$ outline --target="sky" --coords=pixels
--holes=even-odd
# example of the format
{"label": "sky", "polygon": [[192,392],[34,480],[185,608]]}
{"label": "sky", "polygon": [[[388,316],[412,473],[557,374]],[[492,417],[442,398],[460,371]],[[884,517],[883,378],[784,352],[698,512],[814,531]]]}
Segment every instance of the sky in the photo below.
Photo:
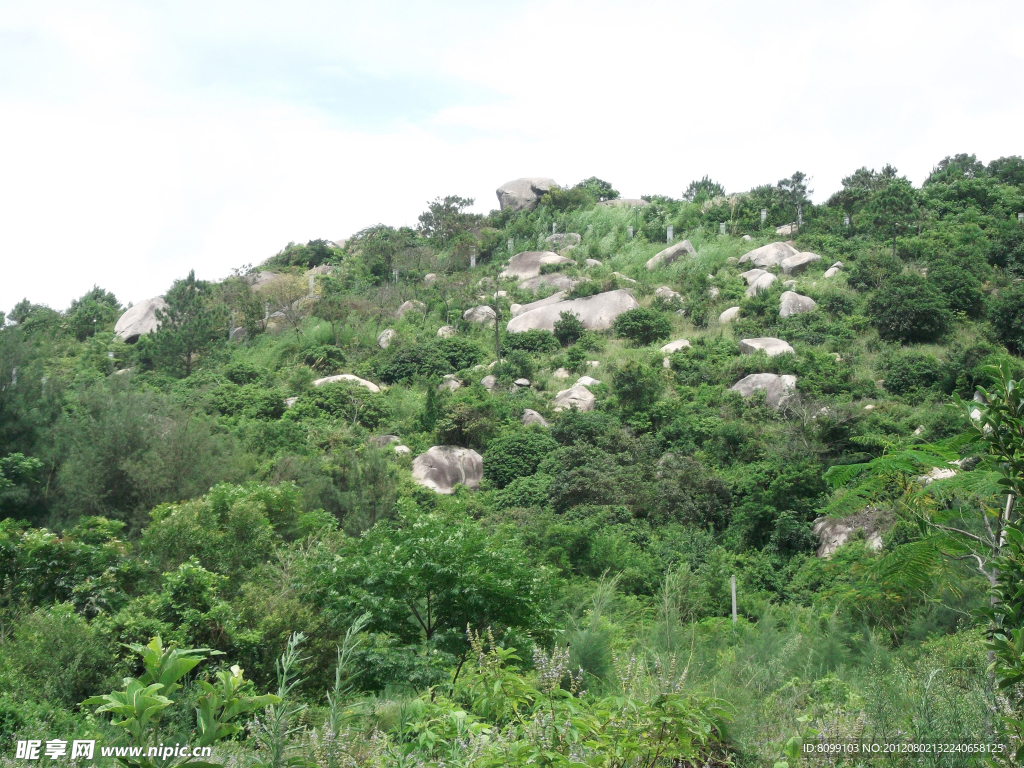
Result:
{"label": "sky", "polygon": [[857,168],[892,164],[918,185],[944,156],[967,151],[985,162],[1024,150],[1024,8],[1016,2],[792,1],[604,2],[600,0],[429,2],[216,2],[28,2],[0,2],[0,311],[25,298],[60,309],[95,285],[113,291],[124,305],[161,294],[193,268],[201,279],[223,279],[233,268],[261,262],[291,242],[343,238],[372,224],[412,225],[434,197],[454,194],[475,199],[476,212],[497,208],[496,187],[513,178],[546,175],[567,186],[594,175],[611,182],[626,198],[655,193],[679,197],[690,181],[708,175],[734,193],[802,171],[810,175],[814,200],[823,201]]}

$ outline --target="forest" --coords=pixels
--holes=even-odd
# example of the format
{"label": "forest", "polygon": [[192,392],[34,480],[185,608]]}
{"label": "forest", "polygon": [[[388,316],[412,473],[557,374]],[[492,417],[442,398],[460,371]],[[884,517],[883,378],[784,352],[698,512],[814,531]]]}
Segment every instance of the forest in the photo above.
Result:
{"label": "forest", "polygon": [[[198,279],[188,263],[162,296],[129,304],[97,285],[60,311],[27,299],[0,313],[0,766],[26,765],[26,744],[36,739],[41,762],[81,763],[68,750],[46,757],[49,742],[94,741],[97,765],[293,768],[555,766],[1019,766],[1024,760],[1024,534],[1014,503],[1024,486],[1024,158],[945,157],[918,188],[893,167],[854,170],[824,203],[814,204],[806,173],[733,194],[707,176],[670,195],[625,200],[606,180],[520,179],[502,186],[490,215],[471,213],[475,200],[452,195],[429,201],[416,227],[372,226],[343,241],[296,242],[215,282]],[[211,756],[145,753],[152,745],[211,747]],[[837,745],[895,745],[880,755]]]}

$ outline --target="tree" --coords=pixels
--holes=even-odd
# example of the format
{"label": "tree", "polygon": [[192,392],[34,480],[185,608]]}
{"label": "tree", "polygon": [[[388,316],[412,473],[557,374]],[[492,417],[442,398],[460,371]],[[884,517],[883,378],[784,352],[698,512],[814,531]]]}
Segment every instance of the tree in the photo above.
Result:
{"label": "tree", "polygon": [[496,633],[506,629],[544,630],[547,623],[543,611],[548,590],[547,573],[528,562],[520,543],[503,532],[489,536],[478,522],[457,512],[452,514],[408,512],[397,520],[376,525],[359,539],[350,539],[343,557],[328,559],[321,572],[322,589],[326,591],[327,610],[349,616],[372,612],[371,629],[393,633],[407,643],[426,642],[454,652],[466,650],[466,627],[493,627]]}
{"label": "tree", "polygon": [[99,329],[105,329],[116,321],[121,311],[121,305],[113,294],[95,285],[90,291],[80,298],[73,300],[66,313],[67,323],[70,331],[78,341],[82,341],[91,336]]}
{"label": "tree", "polygon": [[865,209],[876,229],[887,236],[891,236],[894,256],[896,255],[896,239],[917,217],[919,197],[910,182],[905,178],[898,178],[890,181],[887,186],[871,195]]}
{"label": "tree", "polygon": [[986,175],[986,168],[977,158],[974,154],[966,154],[962,153],[954,156],[947,156],[934,168],[923,186],[926,186],[937,183],[947,183],[958,180],[978,178]]}
{"label": "tree", "polygon": [[949,327],[951,318],[946,299],[933,284],[916,274],[896,275],[885,285],[877,290],[868,301],[867,312],[882,339],[904,343],[924,343],[933,342],[945,334]]}
{"label": "tree", "polygon": [[301,336],[301,329],[313,299],[308,299],[308,282],[301,277],[293,275],[280,275],[264,288],[264,294],[269,300],[272,314],[277,315],[285,325],[293,330],[297,336]]}
{"label": "tree", "polygon": [[638,307],[618,316],[615,321],[613,327],[618,335],[628,339],[636,345],[645,346],[659,340],[667,338],[671,333],[672,328],[670,319],[662,312],[650,308]]}
{"label": "tree", "polygon": [[999,292],[992,302],[989,309],[989,319],[999,340],[1015,353],[1020,354],[1024,349],[1024,286],[1017,284]]}
{"label": "tree", "polygon": [[423,235],[443,246],[451,240],[466,231],[480,216],[465,212],[474,204],[474,199],[450,195],[443,198],[439,197],[428,204],[428,210],[419,216],[420,230]]}
{"label": "tree", "polygon": [[657,400],[663,387],[663,382],[658,372],[649,366],[638,360],[631,360],[612,375],[612,386],[624,410],[628,413],[638,413],[647,411]]}
{"label": "tree", "polygon": [[709,200],[725,195],[725,188],[717,182],[713,181],[706,175],[700,180],[691,181],[687,188],[683,193],[683,199],[696,204],[701,204]]}
{"label": "tree", "polygon": [[580,319],[576,314],[569,311],[562,311],[559,315],[559,319],[553,324],[553,333],[555,337],[562,346],[566,347],[576,342],[583,336],[585,329]]}
{"label": "tree", "polygon": [[192,373],[193,366],[200,356],[209,352],[223,343],[226,337],[226,314],[223,307],[214,302],[213,289],[210,283],[196,279],[193,269],[185,279],[176,281],[165,297],[167,304],[166,309],[156,311],[156,316],[160,323],[159,329],[152,335],[154,357],[162,365],[176,372],[183,372],[186,377]]}
{"label": "tree", "polygon": [[547,454],[558,447],[557,443],[544,432],[533,430],[523,430],[489,442],[484,458],[484,476],[501,489],[517,478],[531,475],[535,473],[540,462]]}
{"label": "tree", "polygon": [[597,201],[603,201],[617,199],[620,197],[620,193],[612,187],[610,183],[593,176],[576,184],[574,188],[583,190],[591,195]]}
{"label": "tree", "polygon": [[1006,184],[1019,187],[1024,187],[1024,158],[1014,155],[999,158],[990,162],[987,169],[988,175]]}

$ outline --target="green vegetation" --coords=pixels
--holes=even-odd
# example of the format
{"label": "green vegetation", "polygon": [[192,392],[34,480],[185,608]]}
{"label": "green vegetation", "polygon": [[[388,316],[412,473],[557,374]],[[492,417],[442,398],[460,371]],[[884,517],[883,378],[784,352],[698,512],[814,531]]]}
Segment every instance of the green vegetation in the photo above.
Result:
{"label": "green vegetation", "polygon": [[[945,157],[919,190],[892,168],[856,170],[824,205],[812,204],[805,173],[734,195],[705,175],[677,199],[658,196],[637,208],[603,205],[619,193],[597,177],[545,193],[533,210],[471,214],[466,197],[435,198],[413,229],[376,224],[341,244],[315,239],[214,284],[188,276],[168,288],[159,328],[128,345],[112,333],[123,306],[97,286],[62,312],[23,300],[0,319],[0,517],[0,765],[24,739],[96,739],[102,747],[175,743],[214,747],[212,758],[119,758],[123,765],[368,766],[812,766],[803,744],[892,741],[995,745],[997,765],[1021,764],[1024,539],[1015,501],[1024,491],[1024,286],[1024,160]],[[514,308],[552,295],[499,277],[509,251],[543,248],[553,227],[582,241],[564,252],[574,263],[544,266],[576,281],[572,299],[626,288],[641,305],[601,324],[565,311],[549,330],[504,331]],[[415,479],[413,458],[438,444],[474,450],[482,456],[482,474],[441,495]],[[822,257],[748,298],[739,257],[780,239]],[[649,271],[644,265],[663,248],[668,225],[697,252]],[[792,388],[742,394],[731,387],[753,373],[792,377]],[[740,354],[741,339],[783,339],[794,354]],[[988,756],[960,751],[929,761],[878,764],[985,766]],[[814,299],[811,311],[780,317],[784,289]],[[555,395],[587,387],[595,406],[556,409]],[[482,304],[500,311],[498,324],[464,319]],[[830,765],[867,765],[862,755],[840,755]],[[691,346],[661,354],[662,342],[683,339]],[[729,307],[740,308],[734,323],[716,321]],[[655,295],[661,285],[680,295],[669,302]]]}

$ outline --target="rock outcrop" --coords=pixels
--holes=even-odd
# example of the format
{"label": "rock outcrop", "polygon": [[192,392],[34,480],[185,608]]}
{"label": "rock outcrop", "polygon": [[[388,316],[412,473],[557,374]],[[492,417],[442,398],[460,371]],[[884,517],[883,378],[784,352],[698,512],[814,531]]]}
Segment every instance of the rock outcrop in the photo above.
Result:
{"label": "rock outcrop", "polygon": [[413,460],[412,477],[415,482],[440,494],[452,494],[456,485],[461,484],[472,490],[476,490],[479,486],[483,473],[483,461],[481,455],[472,449],[446,445],[432,447],[427,451],[419,455]]}
{"label": "rock outcrop", "polygon": [[496,313],[492,307],[484,305],[467,309],[463,314],[463,319],[468,322],[477,323],[493,323],[496,319]]}
{"label": "rock outcrop", "polygon": [[313,386],[318,387],[328,384],[342,382],[347,382],[361,386],[373,393],[377,393],[381,392],[381,387],[367,380],[361,378],[352,374],[340,374],[326,377],[313,381]]}
{"label": "rock outcrop", "polygon": [[783,242],[774,242],[750,251],[739,259],[738,264],[750,263],[755,267],[763,268],[781,265],[783,260],[798,253],[794,248]]}
{"label": "rock outcrop", "polygon": [[809,252],[801,252],[791,256],[787,257],[781,261],[781,267],[784,273],[788,275],[795,275],[800,273],[806,269],[810,264],[820,261],[822,257],[820,255]]}
{"label": "rock outcrop", "polygon": [[510,313],[513,318],[538,308],[555,304],[564,300],[567,292],[565,291],[560,291],[546,298],[523,305],[517,304],[510,305]]}
{"label": "rock outcrop", "polygon": [[661,266],[669,265],[685,255],[695,256],[696,251],[688,239],[681,242],[674,244],[662,250],[646,262],[645,267],[649,270],[654,270]]}
{"label": "rock outcrop", "polygon": [[830,278],[834,276],[843,270],[845,265],[841,261],[837,261],[832,265],[824,272],[823,277]]}
{"label": "rock outcrop", "polygon": [[796,384],[796,377],[791,375],[779,375],[771,373],[758,373],[749,375],[735,383],[730,390],[739,392],[744,398],[748,398],[758,391],[764,391],[767,405],[778,408],[794,395]]}
{"label": "rock outcrop", "polygon": [[529,210],[535,208],[543,194],[553,186],[557,186],[553,179],[542,177],[524,177],[507,182],[499,187],[496,192],[501,211],[509,208],[514,211]]}
{"label": "rock outcrop", "polygon": [[585,298],[562,301],[521,312],[508,323],[507,332],[518,332],[536,329],[547,330],[552,332],[561,312],[571,312],[578,316],[586,330],[608,330],[620,314],[640,306],[628,291],[620,289]]}
{"label": "rock outcrop", "polygon": [[435,283],[437,279],[437,275],[434,273],[429,273],[424,276],[423,281],[424,285],[429,287]]}
{"label": "rock outcrop", "polygon": [[723,311],[719,316],[719,323],[724,324],[732,322],[738,317],[740,311],[740,307],[734,306]]}
{"label": "rock outcrop", "polygon": [[555,397],[553,403],[553,411],[569,410],[575,407],[578,410],[583,412],[593,410],[596,402],[596,397],[584,386],[580,385],[576,385],[568,389],[558,392]]}
{"label": "rock outcrop", "polygon": [[818,536],[819,544],[816,553],[819,558],[828,558],[840,547],[846,543],[857,533],[861,532],[868,548],[874,551],[880,551],[883,547],[882,531],[891,521],[891,516],[883,511],[869,507],[853,515],[841,518],[822,517],[814,521],[812,532]]}
{"label": "rock outcrop", "polygon": [[395,337],[397,332],[389,328],[381,332],[377,338],[376,343],[382,349],[387,349]]}
{"label": "rock outcrop", "polygon": [[587,375],[585,375],[578,378],[574,385],[575,386],[583,386],[588,388],[594,386],[599,385],[603,382]]}
{"label": "rock outcrop", "polygon": [[766,270],[758,268],[754,268],[741,273],[740,272],[740,277],[746,281],[748,287],[752,285],[762,276],[768,272]]}
{"label": "rock outcrop", "polygon": [[742,354],[753,354],[759,351],[764,351],[770,358],[781,354],[794,353],[794,349],[785,341],[774,337],[759,337],[761,338],[744,339],[739,342],[739,349]]}
{"label": "rock outcrop", "polygon": [[779,316],[783,318],[793,315],[809,312],[815,309],[816,305],[815,301],[809,297],[801,295],[792,291],[785,291],[780,298],[780,305]]}
{"label": "rock outcrop", "polygon": [[559,291],[570,291],[579,281],[562,274],[553,273],[549,273],[525,280],[519,283],[518,286],[521,290],[528,290],[535,293],[542,287],[552,287]]}
{"label": "rock outcrop", "polygon": [[550,251],[525,251],[516,254],[510,258],[508,264],[500,274],[500,278],[512,278],[520,280],[525,280],[539,276],[542,265],[553,264],[557,265],[564,264],[575,264],[574,260]]}
{"label": "rock outcrop", "polygon": [[550,424],[540,413],[532,409],[526,408],[523,412],[521,419],[521,423],[525,426],[534,425],[534,424],[549,428]]}
{"label": "rock outcrop", "polygon": [[769,272],[765,272],[754,280],[746,290],[746,296],[749,298],[768,289],[771,285],[775,283],[777,279],[775,275]]}
{"label": "rock outcrop", "polygon": [[115,325],[114,333],[127,343],[134,343],[143,335],[155,332],[160,324],[155,315],[157,310],[166,310],[168,305],[162,297],[156,297],[139,302],[129,309],[120,317]]}
{"label": "rock outcrop", "polygon": [[421,312],[425,310],[426,306],[424,303],[417,300],[408,300],[398,307],[395,313],[395,317],[400,319],[407,313],[411,311]]}

